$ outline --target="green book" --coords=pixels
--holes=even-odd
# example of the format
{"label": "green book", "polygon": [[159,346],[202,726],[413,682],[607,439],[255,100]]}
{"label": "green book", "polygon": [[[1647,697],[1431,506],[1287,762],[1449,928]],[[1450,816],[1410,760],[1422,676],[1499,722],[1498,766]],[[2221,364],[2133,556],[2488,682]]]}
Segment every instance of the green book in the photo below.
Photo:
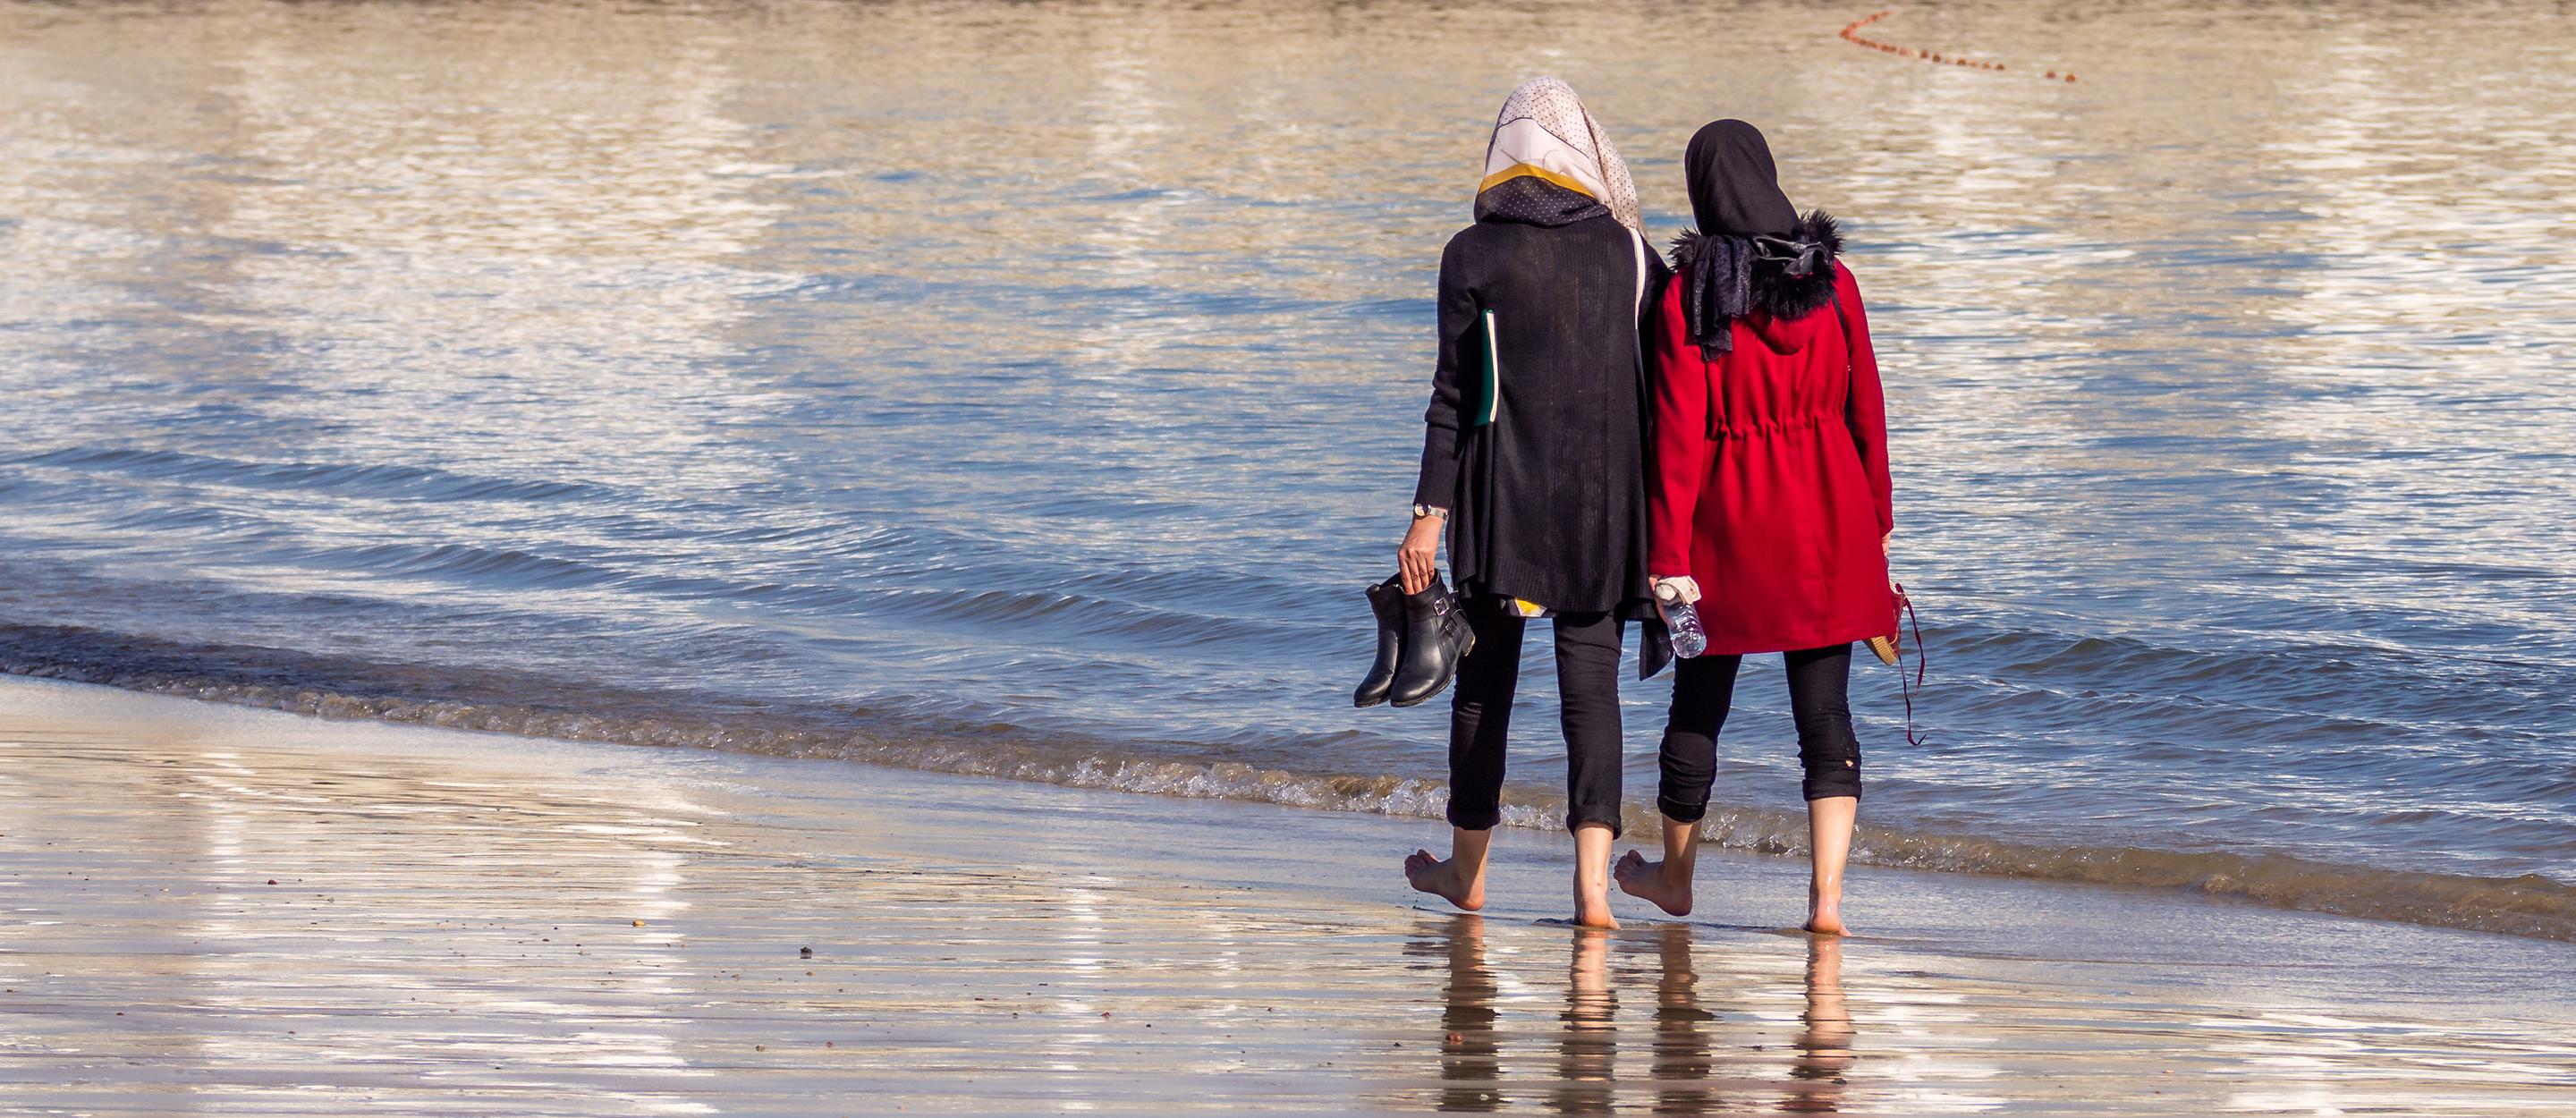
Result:
{"label": "green book", "polygon": [[1489,308],[1481,312],[1483,343],[1482,377],[1480,398],[1472,426],[1488,426],[1495,419],[1499,398],[1499,349],[1495,312]]}

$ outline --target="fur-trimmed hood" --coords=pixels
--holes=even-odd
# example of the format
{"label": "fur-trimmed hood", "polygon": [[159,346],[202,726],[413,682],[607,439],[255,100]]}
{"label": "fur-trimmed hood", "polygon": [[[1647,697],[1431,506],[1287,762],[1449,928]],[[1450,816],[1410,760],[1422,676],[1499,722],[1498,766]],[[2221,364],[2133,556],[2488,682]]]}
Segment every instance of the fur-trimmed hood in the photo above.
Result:
{"label": "fur-trimmed hood", "polygon": [[[1819,209],[1799,220],[1792,235],[1782,238],[1729,237],[1724,240],[1756,241],[1748,275],[1750,306],[1781,320],[1797,320],[1832,303],[1836,284],[1835,263],[1844,245],[1836,219]],[[1675,238],[1670,257],[1676,270],[1690,269],[1698,260],[1723,258],[1726,254],[1712,250],[1712,242],[1721,240],[1693,230]],[[1791,276],[1792,256],[1806,266],[1804,275]]]}

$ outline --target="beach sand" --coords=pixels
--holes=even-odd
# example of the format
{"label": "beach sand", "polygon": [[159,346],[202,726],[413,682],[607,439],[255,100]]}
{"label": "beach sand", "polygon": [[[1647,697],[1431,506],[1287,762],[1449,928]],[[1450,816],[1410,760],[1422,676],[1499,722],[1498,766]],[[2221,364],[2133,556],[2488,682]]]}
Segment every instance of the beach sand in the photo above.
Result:
{"label": "beach sand", "polygon": [[305,718],[68,684],[3,679],[0,700],[0,1112],[15,1114],[877,1114],[903,1112],[1520,1110],[1891,1114],[2576,1114],[2576,945],[2301,914],[2179,895],[1861,869],[1850,910],[1863,935],[1837,944],[1782,930],[1799,915],[1802,864],[1785,858],[1710,856],[1701,914],[1669,921],[1622,897],[1623,931],[1599,936],[1542,921],[1562,912],[1568,843],[1555,835],[1506,833],[1486,916],[1439,912],[1403,888],[1397,860],[1445,835],[1422,821],[1106,793],[777,758],[559,742]]}

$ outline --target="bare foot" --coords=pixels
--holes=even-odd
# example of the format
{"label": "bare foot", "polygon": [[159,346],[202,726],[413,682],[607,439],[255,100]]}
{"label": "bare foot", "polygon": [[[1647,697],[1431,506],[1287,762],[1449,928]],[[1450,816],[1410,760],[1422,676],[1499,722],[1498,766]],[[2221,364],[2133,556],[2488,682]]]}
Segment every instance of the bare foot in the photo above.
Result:
{"label": "bare foot", "polygon": [[1807,932],[1825,935],[1844,936],[1850,934],[1840,915],[1839,906],[1841,895],[1839,887],[1824,889],[1811,885],[1810,916],[1804,927]]}
{"label": "bare foot", "polygon": [[1576,849],[1576,868],[1571,881],[1574,904],[1573,924],[1583,928],[1608,930],[1620,927],[1609,905],[1611,851],[1616,839],[1616,828],[1605,823],[1588,821],[1572,826]]}
{"label": "bare foot", "polygon": [[1676,883],[1666,871],[1668,863],[1663,861],[1649,862],[1632,848],[1613,866],[1612,875],[1622,891],[1653,903],[1672,916],[1687,916],[1692,910],[1691,884],[1686,877]]}
{"label": "bare foot", "polygon": [[1414,889],[1439,896],[1464,911],[1478,911],[1484,906],[1484,881],[1480,873],[1471,880],[1462,880],[1454,860],[1438,860],[1428,850],[1418,850],[1404,860],[1405,875]]}
{"label": "bare foot", "polygon": [[1616,930],[1622,926],[1612,913],[1606,895],[1589,897],[1577,896],[1573,922],[1577,927],[1589,929]]}

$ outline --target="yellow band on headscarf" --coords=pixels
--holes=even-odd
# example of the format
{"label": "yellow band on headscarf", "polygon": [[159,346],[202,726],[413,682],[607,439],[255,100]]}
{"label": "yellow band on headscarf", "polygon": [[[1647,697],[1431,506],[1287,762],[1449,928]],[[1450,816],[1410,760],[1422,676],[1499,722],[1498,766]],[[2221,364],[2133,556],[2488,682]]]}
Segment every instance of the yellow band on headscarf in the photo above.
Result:
{"label": "yellow band on headscarf", "polygon": [[1538,166],[1526,163],[1515,163],[1485,177],[1478,187],[1479,194],[1515,177],[1530,176],[1589,197],[1595,197],[1594,192],[1575,179]]}

